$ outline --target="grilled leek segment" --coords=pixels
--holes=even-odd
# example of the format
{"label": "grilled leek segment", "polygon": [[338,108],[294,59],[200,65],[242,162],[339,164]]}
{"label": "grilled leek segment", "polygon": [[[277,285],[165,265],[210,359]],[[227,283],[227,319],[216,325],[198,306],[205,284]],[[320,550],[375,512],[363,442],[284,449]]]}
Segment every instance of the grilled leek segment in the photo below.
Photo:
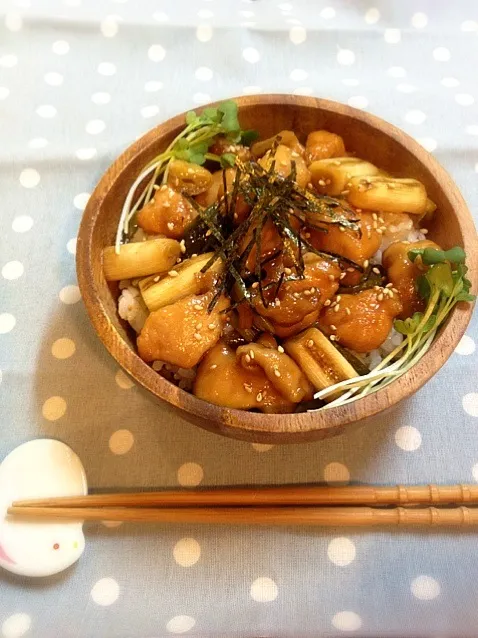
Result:
{"label": "grilled leek segment", "polygon": [[167,271],[174,265],[181,252],[179,242],[173,239],[159,238],[140,242],[129,243],[121,246],[119,253],[115,252],[115,246],[106,247],[103,251],[103,266],[105,278],[110,281],[142,277]]}
{"label": "grilled leek segment", "polygon": [[[146,305],[151,312],[173,303],[187,296],[200,292],[200,271],[208,262],[213,255],[212,251],[184,261],[179,267],[169,271],[161,280],[156,276],[143,279],[139,283],[139,287],[143,298]],[[214,276],[223,272],[224,268],[222,260],[218,258],[208,270],[205,276],[209,277]]]}
{"label": "grilled leek segment", "polygon": [[[317,329],[312,327],[294,337],[288,339],[284,344],[285,351],[294,359],[308,379],[317,390],[322,390],[341,381],[357,377],[358,373],[353,367],[333,345],[325,335]],[[329,396],[327,400],[332,400],[336,398],[336,394]]]}
{"label": "grilled leek segment", "polygon": [[349,182],[347,200],[355,207],[367,210],[395,213],[405,212],[410,214],[423,215],[427,209],[427,194],[424,186],[417,180],[413,179],[391,178],[380,176],[353,177]]}
{"label": "grilled leek segment", "polygon": [[311,181],[314,186],[320,193],[332,196],[340,195],[343,191],[347,191],[349,182],[353,177],[368,176],[376,175],[380,170],[369,162],[359,159],[351,157],[338,157],[340,158],[323,159],[312,162],[308,168],[311,174]]}

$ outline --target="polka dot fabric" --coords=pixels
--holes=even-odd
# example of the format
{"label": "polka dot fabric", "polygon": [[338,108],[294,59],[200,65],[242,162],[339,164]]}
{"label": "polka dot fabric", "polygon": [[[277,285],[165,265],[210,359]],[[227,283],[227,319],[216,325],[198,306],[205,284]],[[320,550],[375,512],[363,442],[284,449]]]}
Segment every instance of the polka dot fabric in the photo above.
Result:
{"label": "polka dot fabric", "polygon": [[[46,435],[66,441],[83,460],[91,487],[97,490],[170,488],[196,489],[213,485],[311,483],[337,485],[478,482],[478,318],[474,319],[448,363],[415,397],[341,437],[303,446],[277,446],[228,440],[192,427],[179,415],[157,404],[113,361],[94,334],[81,301],[75,273],[76,239],[81,216],[100,176],[122,150],[149,129],[176,113],[228,96],[278,92],[326,97],[378,115],[409,132],[451,172],[473,212],[478,211],[478,77],[474,69],[478,31],[475,1],[447,2],[308,0],[162,0],[104,0],[10,0],[0,19],[0,114],[3,128],[0,155],[0,426],[0,459],[25,440]],[[475,636],[478,619],[475,590],[478,561],[475,535],[406,530],[325,530],[133,525],[106,520],[86,527],[87,550],[73,570],[34,586],[0,575],[0,636],[8,638],[71,635],[71,627],[87,638],[186,635],[228,636],[260,635],[343,636]]]}

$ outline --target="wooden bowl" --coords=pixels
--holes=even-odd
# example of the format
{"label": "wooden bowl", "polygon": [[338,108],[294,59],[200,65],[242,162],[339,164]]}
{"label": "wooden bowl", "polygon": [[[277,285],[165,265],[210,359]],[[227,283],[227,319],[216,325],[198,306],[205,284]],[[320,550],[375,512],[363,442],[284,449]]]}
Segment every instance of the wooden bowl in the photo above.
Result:
{"label": "wooden bowl", "polygon": [[[168,145],[184,126],[184,113],[156,127],[127,149],[106,172],[93,193],[84,212],[77,243],[77,266],[79,286],[92,323],[104,345],[123,368],[140,384],[158,398],[181,410],[184,417],[198,426],[223,435],[246,440],[273,444],[306,442],[340,434],[352,423],[377,414],[414,393],[439,370],[452,353],[466,329],[472,313],[472,304],[461,304],[454,309],[448,321],[425,356],[406,374],[382,390],[348,405],[310,413],[269,415],[219,407],[199,399],[173,385],[158,374],[137,355],[132,333],[119,318],[116,305],[118,293],[117,287],[109,286],[103,275],[101,257],[103,247],[114,243],[115,232],[124,199],[131,185],[143,166]],[[478,244],[472,218],[457,187],[436,160],[416,142],[402,131],[374,116],[338,103],[313,98],[282,95],[262,95],[235,98],[240,108],[240,121],[244,129],[255,128],[264,139],[284,129],[293,129],[303,141],[310,130],[325,129],[340,134],[344,139],[347,149],[396,175],[416,178],[425,184],[428,193],[438,207],[428,236],[445,248],[460,245],[465,248],[472,281],[477,284]]]}

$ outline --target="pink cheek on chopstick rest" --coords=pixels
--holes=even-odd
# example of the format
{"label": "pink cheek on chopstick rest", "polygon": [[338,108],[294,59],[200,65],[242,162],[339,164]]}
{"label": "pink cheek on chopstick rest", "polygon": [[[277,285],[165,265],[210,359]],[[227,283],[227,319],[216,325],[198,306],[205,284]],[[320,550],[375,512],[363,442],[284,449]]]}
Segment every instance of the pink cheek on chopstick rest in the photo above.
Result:
{"label": "pink cheek on chopstick rest", "polygon": [[36,577],[53,575],[64,570],[77,561],[83,552],[85,543],[81,522],[39,522],[16,520],[6,516],[7,509],[13,501],[25,499],[59,496],[87,495],[87,483],[84,469],[78,456],[64,443],[50,439],[39,439],[27,442],[14,449],[3,461],[0,467],[0,566],[9,571],[20,575]]}

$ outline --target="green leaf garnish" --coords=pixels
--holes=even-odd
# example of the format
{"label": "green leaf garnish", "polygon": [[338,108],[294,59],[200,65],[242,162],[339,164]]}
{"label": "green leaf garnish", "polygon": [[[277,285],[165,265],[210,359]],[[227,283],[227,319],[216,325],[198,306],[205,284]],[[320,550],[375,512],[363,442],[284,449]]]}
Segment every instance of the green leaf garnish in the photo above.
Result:
{"label": "green leaf garnish", "polygon": [[219,104],[218,110],[222,115],[221,125],[226,133],[236,133],[241,131],[240,126],[238,118],[238,109],[237,105],[234,101],[230,100]]}
{"label": "green leaf garnish", "polygon": [[447,261],[456,264],[464,263],[466,256],[464,251],[460,246],[456,246],[446,251],[440,250],[429,247],[420,249],[411,249],[408,253],[410,261],[415,262],[418,256],[421,256],[423,264],[428,265],[443,263]]}
{"label": "green leaf garnish", "polygon": [[252,129],[248,129],[250,130],[243,131],[241,135],[241,143],[246,146],[251,146],[251,145],[259,136],[259,135],[258,131]]}
{"label": "green leaf garnish", "polygon": [[234,167],[236,159],[236,155],[232,153],[225,153],[220,156],[220,163],[222,168],[225,168]]}

